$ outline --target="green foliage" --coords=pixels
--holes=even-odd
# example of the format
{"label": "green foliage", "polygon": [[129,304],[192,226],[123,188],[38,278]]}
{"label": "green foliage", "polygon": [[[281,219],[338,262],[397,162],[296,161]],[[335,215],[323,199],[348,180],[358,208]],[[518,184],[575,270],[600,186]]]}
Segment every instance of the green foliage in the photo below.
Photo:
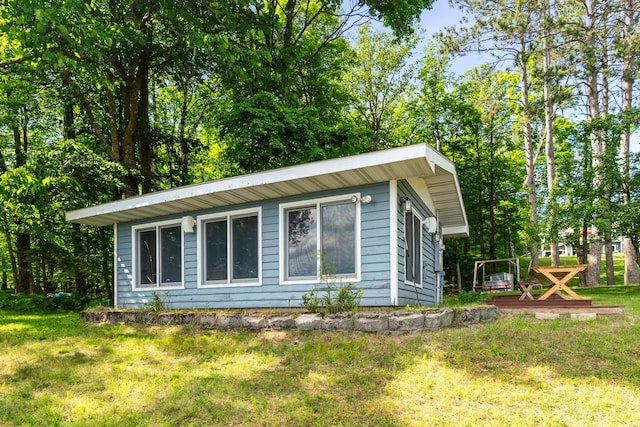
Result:
{"label": "green foliage", "polygon": [[313,313],[317,313],[319,308],[322,303],[322,299],[319,295],[317,290],[314,287],[308,294],[306,293],[301,296],[303,301],[302,305],[308,312]]}
{"label": "green foliage", "polygon": [[363,291],[359,289],[351,282],[346,284],[327,281],[323,296],[319,294],[319,290],[315,289],[302,295],[303,302],[302,304],[305,309],[312,313],[317,313],[321,307],[325,313],[352,312],[356,312],[359,306]]}
{"label": "green foliage", "polygon": [[170,292],[168,291],[163,295],[157,292],[153,292],[151,301],[144,304],[145,309],[153,313],[159,313],[167,310],[167,304],[170,297]]}
{"label": "green foliage", "polygon": [[343,126],[332,127],[324,124],[315,108],[293,108],[282,106],[273,93],[262,92],[243,102],[236,103],[225,118],[222,134],[228,141],[228,147],[225,154],[229,162],[235,163],[240,172],[251,172],[309,162],[335,156],[335,153],[345,153],[353,143],[356,132],[345,131]]}
{"label": "green foliage", "polygon": [[488,294],[478,292],[461,290],[457,295],[450,296],[446,295],[443,298],[443,305],[446,307],[453,307],[470,305],[481,304],[492,296]]}
{"label": "green foliage", "polygon": [[73,311],[78,312],[99,306],[112,306],[111,302],[109,298],[104,296],[79,296],[62,294],[58,296],[48,296],[32,294],[17,294],[6,292],[0,292],[0,309],[25,313],[43,311]]}

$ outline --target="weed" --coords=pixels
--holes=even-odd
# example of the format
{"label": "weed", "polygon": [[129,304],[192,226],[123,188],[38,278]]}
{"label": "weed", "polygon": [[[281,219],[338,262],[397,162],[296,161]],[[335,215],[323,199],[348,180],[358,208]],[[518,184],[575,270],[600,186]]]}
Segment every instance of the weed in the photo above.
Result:
{"label": "weed", "polygon": [[146,309],[153,313],[159,313],[167,310],[167,302],[170,297],[170,292],[168,291],[164,293],[164,298],[160,293],[156,292],[152,292],[152,300],[144,304],[145,309]]}

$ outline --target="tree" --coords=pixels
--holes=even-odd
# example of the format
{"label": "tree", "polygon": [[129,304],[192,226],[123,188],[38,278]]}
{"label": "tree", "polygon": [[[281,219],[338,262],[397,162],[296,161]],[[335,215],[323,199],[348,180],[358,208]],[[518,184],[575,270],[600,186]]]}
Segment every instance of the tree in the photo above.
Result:
{"label": "tree", "polygon": [[528,190],[529,222],[529,245],[531,257],[531,266],[538,266],[538,245],[539,233],[537,191],[535,176],[535,156],[532,125],[534,115],[530,103],[530,74],[531,57],[535,52],[533,48],[538,28],[538,4],[534,2],[511,2],[500,0],[485,2],[474,0],[457,0],[453,3],[476,20],[471,27],[449,30],[439,35],[449,52],[480,51],[491,51],[501,60],[511,57],[519,73],[520,105],[519,117],[524,145],[524,154],[526,166],[526,175],[525,184]]}
{"label": "tree", "polygon": [[398,131],[407,117],[402,112],[405,108],[414,71],[408,62],[417,40],[414,36],[406,42],[401,43],[392,38],[391,34],[379,31],[374,32],[367,23],[358,28],[358,37],[356,41],[354,66],[346,73],[346,82],[352,93],[355,120],[367,129],[370,135],[370,143],[367,149],[373,151],[406,143]]}

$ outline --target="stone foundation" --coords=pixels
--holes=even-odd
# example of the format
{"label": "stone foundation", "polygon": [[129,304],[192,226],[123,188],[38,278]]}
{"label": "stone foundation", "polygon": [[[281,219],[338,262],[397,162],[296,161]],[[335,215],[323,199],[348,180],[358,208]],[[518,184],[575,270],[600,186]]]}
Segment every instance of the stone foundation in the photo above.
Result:
{"label": "stone foundation", "polygon": [[98,323],[161,325],[191,325],[209,329],[230,330],[236,329],[255,330],[280,330],[287,329],[329,331],[351,331],[381,333],[406,333],[450,327],[457,327],[485,322],[494,321],[498,315],[498,308],[486,305],[474,307],[446,309],[390,311],[386,312],[366,311],[354,313],[321,314],[317,313],[265,314],[222,313],[214,312],[179,312],[153,313],[146,311],[90,311],[80,313],[81,319],[88,323],[100,324]]}

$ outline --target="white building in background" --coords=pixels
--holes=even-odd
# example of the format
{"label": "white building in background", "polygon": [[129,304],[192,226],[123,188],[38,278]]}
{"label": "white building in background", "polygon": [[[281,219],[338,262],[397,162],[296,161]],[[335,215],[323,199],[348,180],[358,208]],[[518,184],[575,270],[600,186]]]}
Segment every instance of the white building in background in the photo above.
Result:
{"label": "white building in background", "polygon": [[[558,243],[560,256],[573,256],[577,254],[574,247],[565,240],[560,240]],[[613,253],[622,253],[624,249],[623,244],[623,236],[618,236],[613,238],[611,243],[613,251]],[[550,249],[547,242],[543,242],[542,247],[545,248],[540,250],[539,256],[550,256]],[[574,229],[570,228],[561,232],[560,239],[568,239],[575,231]],[[591,228],[588,228],[588,236],[591,236]],[[603,254],[606,248],[603,244]],[[580,234],[580,241],[584,237]]]}

